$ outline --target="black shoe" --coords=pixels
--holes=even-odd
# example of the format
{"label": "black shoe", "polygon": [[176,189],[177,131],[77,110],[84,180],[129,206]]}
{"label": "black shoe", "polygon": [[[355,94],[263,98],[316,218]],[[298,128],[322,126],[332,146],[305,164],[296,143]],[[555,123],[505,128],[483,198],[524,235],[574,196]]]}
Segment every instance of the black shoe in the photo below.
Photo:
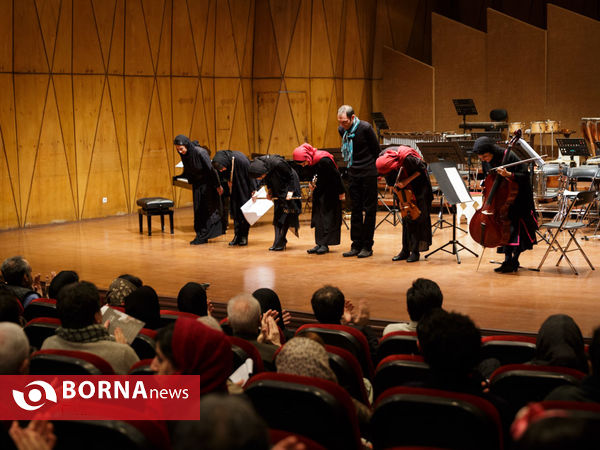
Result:
{"label": "black shoe", "polygon": [[321,246],[317,245],[316,246],[312,248],[307,250],[307,253],[310,254],[316,254],[320,247]]}
{"label": "black shoe", "polygon": [[233,239],[228,245],[230,246],[234,246],[239,244],[239,239],[240,239],[236,234]]}
{"label": "black shoe", "polygon": [[519,262],[514,260],[508,260],[510,261],[505,261],[499,268],[495,269],[496,272],[503,273],[508,273],[515,272],[518,270],[519,266]]}
{"label": "black shoe", "polygon": [[343,257],[352,257],[357,256],[360,252],[361,251],[355,248],[351,248],[350,251],[346,252],[343,253]]}
{"label": "black shoe", "polygon": [[418,252],[411,252],[409,256],[406,260],[408,263],[413,262],[419,261],[420,257],[420,253]]}
{"label": "black shoe", "polygon": [[237,245],[240,246],[246,246],[248,245],[248,241],[246,236],[245,236],[238,238],[238,242]]}
{"label": "black shoe", "polygon": [[320,255],[325,254],[329,252],[329,250],[328,246],[324,245],[322,245],[317,249],[316,254]]}
{"label": "black shoe", "polygon": [[360,258],[366,258],[372,256],[373,252],[372,250],[363,248],[358,254],[357,257]]}
{"label": "black shoe", "polygon": [[396,261],[405,260],[409,257],[409,252],[403,249],[400,253],[392,258],[392,261]]}
{"label": "black shoe", "polygon": [[271,251],[281,251],[285,250],[286,246],[286,244],[284,244],[280,246],[273,246],[268,249]]}
{"label": "black shoe", "polygon": [[190,241],[190,245],[198,245],[207,243],[209,241],[206,239],[201,239],[197,237],[194,240]]}

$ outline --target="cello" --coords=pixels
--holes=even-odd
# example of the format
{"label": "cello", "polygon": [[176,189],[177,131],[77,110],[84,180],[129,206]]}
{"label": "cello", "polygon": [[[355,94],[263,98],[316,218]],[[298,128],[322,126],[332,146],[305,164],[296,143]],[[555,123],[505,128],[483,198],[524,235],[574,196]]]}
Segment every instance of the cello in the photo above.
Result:
{"label": "cello", "polygon": [[[474,240],[484,247],[496,247],[507,245],[510,239],[510,227],[511,223],[508,216],[508,212],[518,193],[518,185],[516,181],[509,179],[497,174],[495,170],[489,173],[485,179],[483,195],[484,200],[481,208],[475,212],[469,225],[469,231],[472,238]],[[505,151],[501,165],[505,164],[508,158],[511,149],[514,145],[521,137],[521,131],[519,128],[514,134]]]}
{"label": "cello", "polygon": [[421,212],[416,203],[416,198],[412,190],[409,187],[399,188],[398,181],[403,168],[401,167],[398,173],[395,184],[392,188],[396,196],[401,217],[403,218],[410,217],[411,220],[417,220],[421,216]]}

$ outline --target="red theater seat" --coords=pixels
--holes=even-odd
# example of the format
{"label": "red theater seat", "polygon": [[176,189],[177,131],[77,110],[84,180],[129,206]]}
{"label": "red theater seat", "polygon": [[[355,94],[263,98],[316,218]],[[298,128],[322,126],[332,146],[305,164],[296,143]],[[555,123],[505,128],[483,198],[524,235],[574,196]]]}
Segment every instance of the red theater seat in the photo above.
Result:
{"label": "red theater seat", "polygon": [[264,371],[264,364],[258,349],[251,343],[241,338],[232,336],[228,336],[229,339],[232,345],[233,357],[233,372],[238,368],[249,358],[253,361],[253,375]]}
{"label": "red theater seat", "polygon": [[61,322],[58,318],[46,317],[39,317],[31,320],[24,326],[24,331],[28,338],[30,346],[40,349],[45,339],[54,335],[57,328],[61,326]]}
{"label": "red theater seat", "polygon": [[153,358],[149,359],[144,359],[137,362],[129,369],[128,374],[131,375],[154,375],[154,371],[150,368],[153,360]]}
{"label": "red theater seat", "polygon": [[348,351],[342,348],[329,345],[324,346],[329,356],[329,365],[336,375],[339,385],[346,389],[349,394],[354,398],[366,405],[370,405],[369,399],[363,379],[363,373],[359,363],[355,356]]}
{"label": "red theater seat", "polygon": [[415,331],[397,331],[385,335],[380,341],[377,353],[377,358],[378,362],[391,355],[402,354],[421,354],[417,344],[417,336]]}
{"label": "red theater seat", "polygon": [[512,364],[521,364],[529,361],[534,358],[536,349],[536,338],[532,336],[514,335],[499,335],[497,336],[486,336],[482,338],[481,355],[482,359],[491,358],[495,358],[499,360],[501,365]]}
{"label": "red theater seat", "polygon": [[35,318],[40,317],[52,317],[57,318],[58,316],[56,305],[56,300],[52,299],[44,298],[39,298],[31,301],[24,309],[23,316],[24,314],[25,319],[29,321]]}
{"label": "red theater seat", "polygon": [[131,346],[134,350],[138,356],[140,360],[151,358],[150,359],[154,358],[156,351],[156,344],[155,339],[157,332],[156,330],[142,328],[138,334],[134,339],[131,344]]}
{"label": "red theater seat", "polygon": [[161,328],[175,322],[179,317],[186,317],[196,319],[200,316],[191,313],[183,312],[176,310],[160,310]]}
{"label": "red theater seat", "polygon": [[94,354],[86,352],[51,349],[38,351],[32,354],[30,360],[30,373],[33,375],[115,375],[112,366],[104,359]]}
{"label": "red theater seat", "polygon": [[413,382],[425,381],[429,376],[430,369],[427,363],[425,363],[422,356],[418,355],[392,355],[383,359],[378,365],[375,371],[373,382],[374,393],[375,399],[386,390],[390,388],[404,385]]}

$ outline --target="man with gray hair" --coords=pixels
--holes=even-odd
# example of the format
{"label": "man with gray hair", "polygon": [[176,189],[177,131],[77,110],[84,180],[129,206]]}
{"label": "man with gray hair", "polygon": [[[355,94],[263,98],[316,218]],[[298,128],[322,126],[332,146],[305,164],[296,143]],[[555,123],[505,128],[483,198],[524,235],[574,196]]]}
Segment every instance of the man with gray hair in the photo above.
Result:
{"label": "man with gray hair", "polygon": [[251,343],[259,352],[267,370],[274,370],[274,354],[281,345],[278,328],[271,313],[268,312],[262,317],[259,301],[250,294],[240,294],[230,299],[227,305],[227,311],[229,323],[233,331],[234,336],[241,338]]}
{"label": "man with gray hair", "polygon": [[34,290],[33,285],[34,280],[32,276],[32,270],[27,260],[20,256],[13,256],[4,260],[0,268],[7,288],[11,293],[17,297],[25,308],[33,299],[40,298],[40,294]]}
{"label": "man with gray hair", "polygon": [[8,322],[0,322],[0,375],[27,374],[29,366],[29,354],[30,348],[28,340],[22,328],[14,323]]}
{"label": "man with gray hair", "polygon": [[377,182],[378,172],[375,164],[380,152],[379,142],[371,125],[367,122],[359,120],[350,105],[342,105],[338,110],[337,118],[339,125],[338,131],[342,139],[341,151],[344,159],[347,163],[349,179],[349,194],[352,205],[351,222],[351,237],[352,243],[350,251],[343,253],[343,257],[352,257],[365,258],[372,255],[373,238],[375,229],[377,206]]}

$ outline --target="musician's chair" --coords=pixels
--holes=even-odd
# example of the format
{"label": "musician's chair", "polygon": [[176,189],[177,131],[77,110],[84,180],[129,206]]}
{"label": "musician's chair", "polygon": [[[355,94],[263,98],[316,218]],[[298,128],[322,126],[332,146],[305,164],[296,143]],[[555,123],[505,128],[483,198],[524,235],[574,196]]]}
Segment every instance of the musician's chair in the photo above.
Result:
{"label": "musician's chair", "polygon": [[[556,264],[557,267],[563,258],[567,261],[573,272],[578,276],[578,272],[567,255],[568,252],[579,251],[581,253],[593,271],[594,267],[580,245],[577,241],[576,236],[578,230],[587,226],[584,222],[592,204],[595,200],[597,196],[598,191],[583,191],[574,196],[565,196],[564,200],[568,206],[563,216],[549,222],[540,225],[547,230],[548,247],[539,265],[536,270],[540,270],[551,250],[560,252],[560,256]],[[561,245],[558,239],[562,233],[568,233],[568,240],[566,245]],[[576,248],[571,248],[571,244],[574,244]],[[574,216],[575,220],[569,220]]]}
{"label": "musician's chair", "polygon": [[168,214],[170,223],[170,233],[174,234],[173,219],[173,212],[174,201],[160,197],[151,197],[149,198],[142,198],[137,200],[137,205],[141,207],[138,209],[139,223],[139,229],[140,233],[143,233],[143,220],[142,216],[147,216],[148,236],[151,236],[152,232],[151,225],[151,217],[156,215],[160,216],[161,222],[161,229],[163,233],[165,228],[164,223],[164,216]]}

